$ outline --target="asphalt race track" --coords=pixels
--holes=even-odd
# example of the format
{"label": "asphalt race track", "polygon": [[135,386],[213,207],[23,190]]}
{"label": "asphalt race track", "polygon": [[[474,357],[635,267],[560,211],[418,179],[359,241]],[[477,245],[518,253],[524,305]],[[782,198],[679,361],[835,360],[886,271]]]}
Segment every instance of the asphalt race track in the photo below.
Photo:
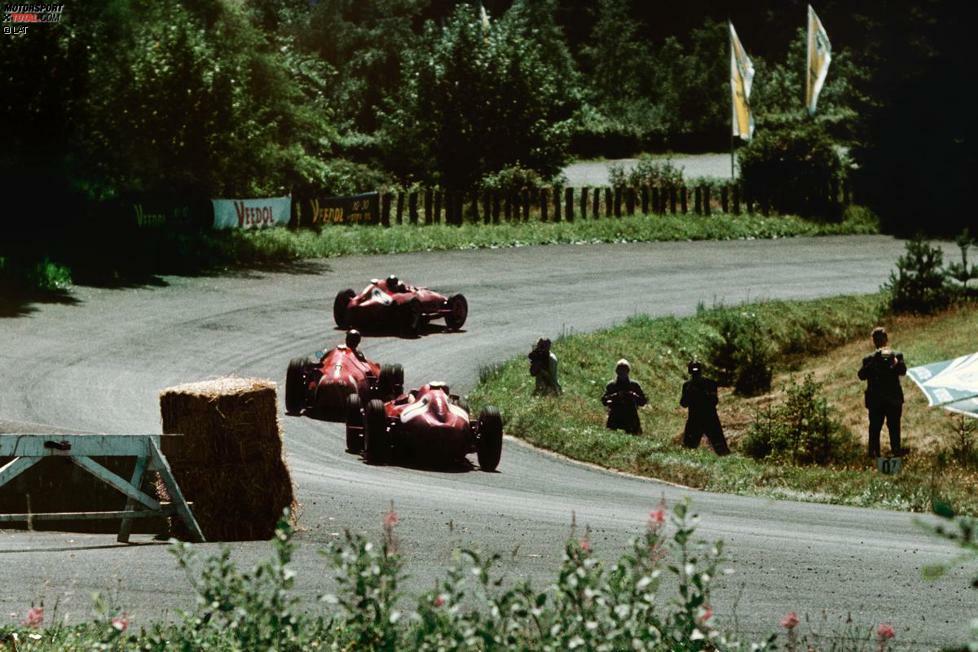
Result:
{"label": "asphalt race track", "polygon": [[[608,326],[635,313],[690,314],[698,303],[875,292],[904,246],[891,238],[873,236],[784,240],[540,247],[353,258],[316,263],[282,273],[246,272],[195,278],[165,277],[159,285],[123,289],[75,288],[76,305],[40,304],[19,317],[0,320],[0,425],[10,431],[58,428],[111,433],[159,432],[158,390],[166,386],[227,374],[273,378],[283,386],[288,359],[341,341],[330,320],[335,292],[396,271],[406,281],[467,295],[471,312],[464,333],[433,333],[417,339],[365,338],[362,348],[373,359],[405,365],[407,386],[441,378],[463,393],[477,381],[479,366],[528,351],[535,338]],[[740,629],[761,638],[791,609],[820,619],[823,608],[836,630],[849,612],[857,623],[892,622],[899,642],[924,649],[964,640],[967,624],[978,613],[964,570],[936,582],[921,580],[922,565],[952,559],[956,549],[926,534],[908,514],[702,493],[593,469],[551,457],[507,439],[498,473],[448,472],[369,466],[345,452],[342,425],[284,415],[282,390],[279,397],[288,455],[302,505],[297,590],[306,597],[321,594],[331,585],[318,550],[346,527],[380,535],[381,517],[393,500],[401,519],[397,531],[408,562],[409,588],[428,588],[447,565],[454,545],[464,543],[502,554],[507,577],[532,576],[539,587],[553,579],[573,512],[579,525],[589,524],[598,554],[610,559],[642,526],[662,495],[670,503],[689,495],[702,518],[701,535],[724,539],[736,573],[722,581],[713,606],[727,625],[735,598]],[[193,605],[186,578],[164,546],[144,534],[133,539],[144,545],[117,546],[113,536],[0,531],[0,622],[11,622],[36,600],[76,622],[91,615],[91,591],[108,592],[139,624]],[[265,554],[267,543],[234,544],[235,557],[247,562]]]}

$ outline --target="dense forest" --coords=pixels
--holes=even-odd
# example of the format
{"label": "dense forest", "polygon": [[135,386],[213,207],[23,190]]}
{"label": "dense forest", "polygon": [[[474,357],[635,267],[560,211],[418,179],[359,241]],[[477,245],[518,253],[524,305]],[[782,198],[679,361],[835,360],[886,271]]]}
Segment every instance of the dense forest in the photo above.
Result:
{"label": "dense forest", "polygon": [[828,0],[814,4],[833,42],[833,59],[814,119],[803,111],[805,1],[731,2],[635,0],[485,0],[483,4],[446,0],[203,0],[199,2],[110,0],[66,5],[61,24],[34,26],[25,36],[0,38],[4,91],[0,112],[7,128],[0,166],[16,196],[8,201],[7,219],[18,224],[52,220],[50,207],[138,192],[180,192],[214,196],[274,194],[310,188],[341,194],[420,182],[467,190],[514,172],[550,180],[571,158],[628,155],[644,151],[725,151],[730,145],[729,62],[726,20],[732,20],[757,69],[752,102],[759,136],[816,131],[844,151],[861,195],[896,232],[928,228],[951,234],[965,225],[965,176],[974,165],[970,103],[966,101],[964,26],[955,3]]}

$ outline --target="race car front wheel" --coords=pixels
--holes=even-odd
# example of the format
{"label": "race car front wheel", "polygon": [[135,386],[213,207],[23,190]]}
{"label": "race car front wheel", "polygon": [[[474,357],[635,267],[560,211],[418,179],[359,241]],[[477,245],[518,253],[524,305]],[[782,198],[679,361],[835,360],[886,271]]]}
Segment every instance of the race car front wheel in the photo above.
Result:
{"label": "race car front wheel", "polygon": [[463,294],[457,294],[448,298],[447,305],[449,312],[445,317],[446,326],[451,330],[460,330],[466,321],[468,310],[467,301]]}
{"label": "race car front wheel", "polygon": [[368,402],[364,415],[364,457],[369,464],[381,464],[386,462],[389,450],[389,443],[384,405],[379,399],[374,399]]}
{"label": "race car front wheel", "polygon": [[348,314],[348,303],[355,297],[355,293],[351,288],[338,292],[334,300],[333,309],[334,320],[337,326],[342,329],[348,329],[350,325]]}
{"label": "race car front wheel", "polygon": [[488,472],[494,471],[498,466],[501,456],[503,429],[501,415],[498,409],[492,406],[486,406],[480,413],[478,423],[477,457],[481,470]]}
{"label": "race car front wheel", "polygon": [[298,414],[305,405],[305,400],[304,373],[306,365],[309,363],[308,358],[303,357],[290,360],[287,371],[286,380],[285,402],[287,414]]}
{"label": "race car front wheel", "polygon": [[346,426],[345,432],[346,436],[346,447],[348,452],[356,454],[360,453],[363,449],[363,416],[361,412],[361,401],[359,395],[354,393],[347,397],[345,422]]}

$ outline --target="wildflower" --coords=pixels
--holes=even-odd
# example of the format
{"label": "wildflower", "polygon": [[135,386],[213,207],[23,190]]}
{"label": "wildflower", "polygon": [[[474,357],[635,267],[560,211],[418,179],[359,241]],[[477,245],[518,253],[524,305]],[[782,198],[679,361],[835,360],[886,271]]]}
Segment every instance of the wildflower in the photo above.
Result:
{"label": "wildflower", "polygon": [[712,607],[706,606],[703,610],[699,618],[699,622],[702,624],[706,624],[713,616],[713,612]]}
{"label": "wildflower", "polygon": [[44,607],[31,607],[28,611],[26,616],[22,623],[24,626],[32,628],[39,628],[42,626],[44,618]]}
{"label": "wildflower", "polygon": [[791,611],[784,616],[780,622],[781,626],[790,631],[796,627],[800,622],[800,621],[795,611]]}
{"label": "wildflower", "polygon": [[660,507],[656,509],[651,511],[649,515],[649,522],[650,526],[655,526],[660,525],[665,523],[666,514],[664,507]]}
{"label": "wildflower", "polygon": [[390,529],[397,525],[399,521],[399,518],[396,512],[392,509],[386,513],[384,517],[383,524],[385,528]]}
{"label": "wildflower", "polygon": [[129,623],[127,614],[124,613],[111,619],[111,627],[121,633],[125,632],[128,628]]}
{"label": "wildflower", "polygon": [[587,537],[586,538],[581,539],[579,544],[582,551],[586,553],[591,553],[591,545]]}
{"label": "wildflower", "polygon": [[433,602],[433,606],[437,608],[442,606],[446,603],[445,599],[443,595],[439,595],[434,598]]}
{"label": "wildflower", "polygon": [[877,629],[877,636],[880,642],[884,642],[895,637],[895,631],[891,624],[884,623],[880,623]]}

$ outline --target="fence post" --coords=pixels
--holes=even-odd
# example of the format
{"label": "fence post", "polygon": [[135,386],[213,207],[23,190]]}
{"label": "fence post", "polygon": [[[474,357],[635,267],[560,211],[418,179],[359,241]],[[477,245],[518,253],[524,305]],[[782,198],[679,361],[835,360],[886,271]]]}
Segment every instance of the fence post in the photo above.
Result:
{"label": "fence post", "polygon": [[471,199],[471,206],[473,214],[473,220],[476,225],[480,222],[481,215],[479,211],[479,194],[477,190],[473,189]]}
{"label": "fence post", "polygon": [[711,189],[709,185],[705,185],[707,186],[703,186],[703,215],[710,216],[712,212],[711,201]]}
{"label": "fence post", "polygon": [[622,214],[622,203],[623,195],[622,188],[619,187],[614,189],[614,204],[613,208],[615,217],[620,218]]}
{"label": "fence post", "polygon": [[681,202],[681,211],[684,215],[688,214],[688,188],[684,185],[680,185],[679,189]]}
{"label": "fence post", "polygon": [[400,225],[403,223],[404,203],[404,192],[399,190],[396,205],[396,223]]}
{"label": "fence post", "polygon": [[490,190],[483,190],[482,194],[483,212],[483,224],[491,224],[492,219]]}
{"label": "fence post", "polygon": [[381,198],[381,222],[383,226],[388,227],[390,226],[391,198],[391,192],[385,192]]}
{"label": "fence post", "polygon": [[586,221],[588,213],[588,204],[589,196],[588,198],[589,191],[588,187],[582,187],[581,190],[580,206],[581,214],[581,219]]}
{"label": "fence post", "polygon": [[600,219],[600,188],[595,188],[593,193],[592,204],[592,219]]}
{"label": "fence post", "polygon": [[528,221],[530,217],[531,209],[531,199],[529,190],[524,190],[523,195],[523,221]]}
{"label": "fence post", "polygon": [[554,222],[561,222],[561,190],[558,186],[554,186],[552,190],[554,211]]}
{"label": "fence post", "polygon": [[438,190],[433,190],[433,210],[430,223],[435,224],[439,224],[443,221],[441,219],[442,197],[442,193]]}
{"label": "fence post", "polygon": [[636,207],[636,190],[633,186],[626,189],[626,207],[627,215],[634,216]]}
{"label": "fence post", "polygon": [[504,201],[504,218],[508,223],[512,218],[513,192],[507,192]]}
{"label": "fence post", "polygon": [[[649,215],[649,204],[650,196],[649,187],[643,184],[641,188],[641,211],[643,215]],[[657,193],[656,188],[653,187],[651,193],[652,197],[653,209],[654,210],[655,199]]]}
{"label": "fence post", "polygon": [[574,213],[574,189],[569,187],[564,190],[565,200],[565,217],[568,222],[573,222],[575,218]]}
{"label": "fence post", "polygon": [[549,193],[547,189],[543,188],[538,188],[538,196],[540,215],[540,222],[548,222],[548,215]]}
{"label": "fence post", "polygon": [[721,190],[721,203],[722,211],[725,215],[729,213],[729,188],[728,184],[724,184]]}
{"label": "fence post", "polygon": [[733,211],[734,215],[740,215],[741,211],[741,205],[740,190],[738,184],[734,183],[731,187],[732,196],[733,204]]}
{"label": "fence post", "polygon": [[492,220],[494,224],[498,224],[500,221],[500,199],[498,190],[494,189],[490,191],[491,196],[492,208]]}
{"label": "fence post", "polygon": [[432,224],[433,193],[432,188],[427,188],[424,193],[423,200],[423,208],[425,217],[424,222],[427,225]]}
{"label": "fence post", "polygon": [[654,214],[659,213],[660,192],[662,192],[658,186],[652,186],[651,191],[651,212]]}

